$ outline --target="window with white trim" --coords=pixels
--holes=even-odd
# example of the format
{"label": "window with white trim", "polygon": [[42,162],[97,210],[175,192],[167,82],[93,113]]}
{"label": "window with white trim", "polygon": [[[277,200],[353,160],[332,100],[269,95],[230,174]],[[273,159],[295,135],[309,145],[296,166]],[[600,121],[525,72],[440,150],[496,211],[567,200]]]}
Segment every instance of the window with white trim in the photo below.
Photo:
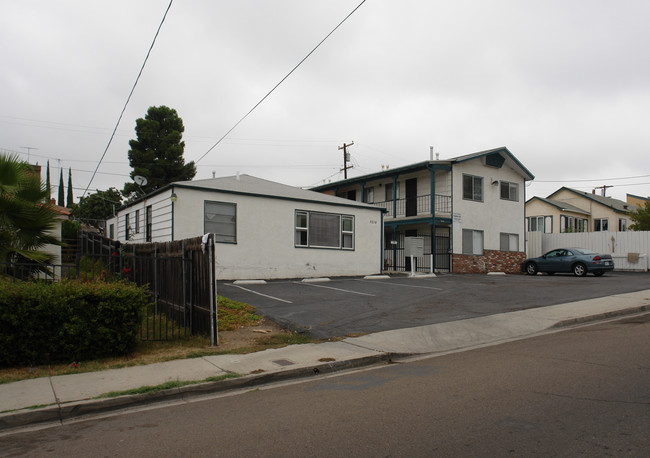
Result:
{"label": "window with white trim", "polygon": [[500,196],[502,200],[519,201],[518,193],[519,186],[517,183],[502,181],[500,183]]}
{"label": "window with white trim", "polygon": [[564,233],[571,232],[586,232],[588,225],[587,219],[574,217],[572,216],[560,215],[560,232]]}
{"label": "window with white trim", "polygon": [[462,232],[462,250],[463,254],[478,255],[484,255],[484,236],[483,231],[479,230],[463,229]]}
{"label": "window with white trim", "polygon": [[134,225],[135,223],[134,231],[136,234],[140,232],[139,228],[140,224],[140,211],[138,208],[135,212]]}
{"label": "window with white trim", "polygon": [[500,233],[500,251],[519,251],[519,234],[504,233]]}
{"label": "window with white trim", "polygon": [[600,218],[598,219],[594,219],[594,231],[598,232],[599,231],[608,231],[608,218]]}
{"label": "window with white trim", "polygon": [[619,228],[618,230],[622,232],[627,231],[627,220],[623,218],[619,218]]}
{"label": "window with white trim", "polygon": [[236,235],[237,207],[235,203],[211,201],[204,201],[204,233],[214,233],[214,242],[227,243],[236,243],[237,239]]}
{"label": "window with white trim", "polygon": [[374,203],[374,187],[369,187],[365,189],[365,197],[366,203],[370,203],[370,204]]}
{"label": "window with white trim", "polygon": [[483,201],[483,177],[475,176],[471,175],[463,174],[463,199],[467,200],[471,200],[481,202]]}
{"label": "window with white trim", "polygon": [[354,216],[328,213],[316,212],[297,210],[295,216],[294,242],[296,247],[328,248],[337,249],[353,250],[355,238]]}

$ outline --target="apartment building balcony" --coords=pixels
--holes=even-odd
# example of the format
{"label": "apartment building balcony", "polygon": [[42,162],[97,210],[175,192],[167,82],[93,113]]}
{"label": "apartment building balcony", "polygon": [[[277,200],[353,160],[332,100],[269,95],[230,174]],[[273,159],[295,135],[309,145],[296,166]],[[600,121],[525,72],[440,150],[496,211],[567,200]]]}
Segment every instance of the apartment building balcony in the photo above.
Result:
{"label": "apartment building balcony", "polygon": [[432,216],[435,212],[435,216],[450,217],[452,208],[451,204],[452,200],[450,196],[436,194],[434,197],[434,213],[431,209],[431,195],[423,195],[412,198],[405,198],[385,201],[371,203],[374,205],[383,208],[387,210],[386,218],[403,218],[419,216]]}

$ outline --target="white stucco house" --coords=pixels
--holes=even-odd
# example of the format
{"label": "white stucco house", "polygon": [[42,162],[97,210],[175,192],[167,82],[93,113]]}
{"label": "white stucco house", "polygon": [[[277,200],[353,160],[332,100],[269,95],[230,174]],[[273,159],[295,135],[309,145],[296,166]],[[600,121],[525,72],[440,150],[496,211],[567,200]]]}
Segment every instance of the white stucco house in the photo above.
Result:
{"label": "white stucco house", "polygon": [[405,237],[424,237],[425,256],[415,259],[417,270],[479,273],[495,271],[518,272],[520,263],[525,257],[525,183],[535,178],[506,147],[502,147],[443,160],[435,159],[418,163],[317,186],[313,190],[384,208],[389,211],[384,220],[384,270],[411,270],[410,258],[404,256],[403,250]]}
{"label": "white stucco house", "polygon": [[129,243],[161,242],[186,239],[213,232],[216,244],[217,275],[219,279],[265,279],[360,275],[380,273],[382,265],[382,233],[384,209],[360,202],[355,202],[246,175],[171,183],[119,209],[114,217],[106,221],[106,235],[111,239]]}

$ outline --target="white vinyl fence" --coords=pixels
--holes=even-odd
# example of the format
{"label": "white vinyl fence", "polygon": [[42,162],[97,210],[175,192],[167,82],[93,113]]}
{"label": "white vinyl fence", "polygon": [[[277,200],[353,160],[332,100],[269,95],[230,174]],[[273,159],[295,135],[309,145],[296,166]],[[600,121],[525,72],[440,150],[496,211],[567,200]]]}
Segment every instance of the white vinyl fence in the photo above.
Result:
{"label": "white vinyl fence", "polygon": [[526,249],[527,257],[536,257],[556,248],[567,248],[572,247],[589,249],[593,251],[605,254],[611,254],[614,260],[616,270],[625,271],[639,271],[648,272],[650,265],[649,257],[650,251],[650,231],[628,231],[626,232],[597,232],[575,233],[546,234],[539,232],[526,232]]}

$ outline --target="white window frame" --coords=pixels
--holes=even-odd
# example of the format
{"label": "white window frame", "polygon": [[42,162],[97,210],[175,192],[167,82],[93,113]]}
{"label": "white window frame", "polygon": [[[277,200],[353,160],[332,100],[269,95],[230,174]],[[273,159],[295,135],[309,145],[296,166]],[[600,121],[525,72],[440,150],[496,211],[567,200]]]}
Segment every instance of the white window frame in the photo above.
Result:
{"label": "white window frame", "polygon": [[623,218],[619,218],[619,230],[620,232],[624,232],[627,231],[627,219]]}
{"label": "white window frame", "polygon": [[605,232],[609,231],[608,226],[608,218],[595,218],[594,221],[594,232]]}
{"label": "white window frame", "polygon": [[[237,203],[218,201],[204,200],[204,233],[213,233],[215,243],[224,243],[237,244]],[[218,217],[220,221],[214,221],[214,219],[207,221],[208,205],[222,206],[224,208],[234,209],[234,215],[227,213],[218,213],[214,212],[214,216]],[[220,224],[230,227],[231,225],[233,234],[222,232],[217,232],[214,227],[208,227],[213,224]]]}
{"label": "white window frame", "polygon": [[365,203],[373,204],[374,202],[374,187],[367,187],[369,188],[365,188]]}
{"label": "white window frame", "polygon": [[[462,253],[468,255],[484,255],[484,231],[480,230],[466,229],[462,229]],[[469,248],[466,244],[468,237],[471,237],[471,243],[473,245]],[[471,236],[469,235],[471,232]]]}
{"label": "white window frame", "polygon": [[[518,183],[511,182],[505,181],[500,181],[500,196],[501,200],[505,200],[517,202],[519,201],[519,187]],[[504,197],[504,189],[507,195],[508,196]]]}
{"label": "white window frame", "polygon": [[515,252],[519,252],[519,234],[509,233],[500,233],[500,251]]}
{"label": "white window frame", "polygon": [[[336,249],[350,251],[355,249],[355,217],[352,215],[331,213],[316,211],[296,210],[294,218],[294,247],[300,248]],[[314,215],[321,215],[329,219],[334,218],[338,218],[338,245],[332,245],[318,244],[314,240],[312,235],[315,229],[312,226]],[[306,217],[304,226],[298,224],[298,216]],[[306,244],[302,244],[304,232],[306,235]]]}
{"label": "white window frame", "polygon": [[[463,174],[462,177],[463,181],[462,182],[463,199],[478,202],[484,202],[483,183],[483,177],[467,174]],[[466,180],[471,180],[471,190],[466,190]]]}

